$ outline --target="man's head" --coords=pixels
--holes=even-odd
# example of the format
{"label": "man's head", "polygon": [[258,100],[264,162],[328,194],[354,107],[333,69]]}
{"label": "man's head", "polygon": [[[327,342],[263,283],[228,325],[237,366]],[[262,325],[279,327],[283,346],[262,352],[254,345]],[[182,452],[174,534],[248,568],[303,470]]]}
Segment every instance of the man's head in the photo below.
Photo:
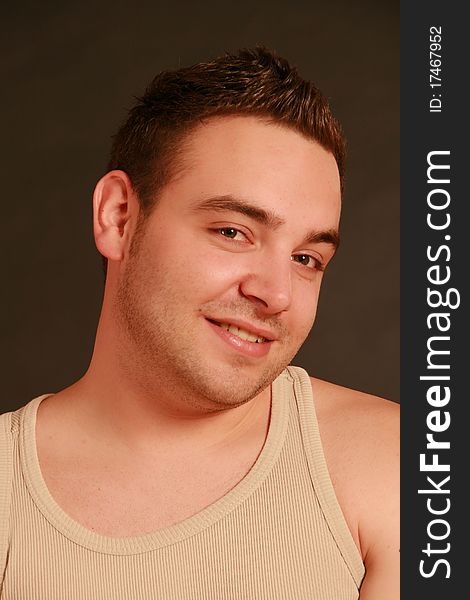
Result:
{"label": "man's head", "polygon": [[[119,164],[99,181],[95,193],[95,234],[99,250],[111,261],[105,296],[106,322],[113,324],[113,343],[123,371],[155,394],[164,377],[179,395],[211,406],[214,410],[246,402],[266,387],[293,358],[314,322],[323,269],[332,257],[337,244],[341,194],[342,144],[333,147],[336,151],[292,123],[262,111],[219,111],[192,121],[168,158],[171,176],[150,181],[144,168],[141,180],[131,165]],[[243,54],[258,65],[267,59],[264,51]],[[309,84],[298,85],[299,100],[304,99]],[[149,205],[144,197],[163,181]],[[328,118],[323,104],[321,123],[325,129]],[[143,155],[149,166],[160,159]],[[281,67],[277,67],[282,96],[282,86]],[[245,79],[238,73],[239,85]]]}

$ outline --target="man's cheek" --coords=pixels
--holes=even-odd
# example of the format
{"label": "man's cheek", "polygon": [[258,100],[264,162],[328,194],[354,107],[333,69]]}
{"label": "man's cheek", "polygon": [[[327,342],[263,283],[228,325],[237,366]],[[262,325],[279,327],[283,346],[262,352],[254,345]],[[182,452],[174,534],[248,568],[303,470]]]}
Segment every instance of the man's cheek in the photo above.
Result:
{"label": "man's cheek", "polygon": [[317,314],[317,304],[318,296],[316,296],[315,301],[304,306],[299,309],[303,317],[301,323],[299,327],[301,331],[302,341],[306,339],[310,332],[315,322]]}
{"label": "man's cheek", "polygon": [[227,253],[228,254],[218,256],[205,264],[204,277],[207,283],[211,283],[215,285],[224,288],[234,286],[238,286],[243,280],[246,274],[241,261],[237,261],[235,257]]}

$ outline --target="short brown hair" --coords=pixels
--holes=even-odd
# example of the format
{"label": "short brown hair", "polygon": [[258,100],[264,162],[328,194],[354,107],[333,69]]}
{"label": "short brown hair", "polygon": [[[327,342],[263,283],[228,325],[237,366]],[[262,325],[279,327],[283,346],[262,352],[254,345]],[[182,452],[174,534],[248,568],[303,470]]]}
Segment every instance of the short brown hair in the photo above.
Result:
{"label": "short brown hair", "polygon": [[192,129],[210,117],[229,115],[257,115],[285,125],[316,141],[333,154],[337,162],[342,186],[344,176],[345,142],[340,126],[334,117],[326,100],[312,82],[302,79],[295,68],[274,52],[264,47],[242,50],[235,54],[228,53],[211,61],[172,71],[164,71],[156,76],[138,102],[130,111],[127,119],[115,135],[108,170],[121,169],[127,173],[138,195],[144,216],[152,210],[159,191],[173,176],[182,139]]}

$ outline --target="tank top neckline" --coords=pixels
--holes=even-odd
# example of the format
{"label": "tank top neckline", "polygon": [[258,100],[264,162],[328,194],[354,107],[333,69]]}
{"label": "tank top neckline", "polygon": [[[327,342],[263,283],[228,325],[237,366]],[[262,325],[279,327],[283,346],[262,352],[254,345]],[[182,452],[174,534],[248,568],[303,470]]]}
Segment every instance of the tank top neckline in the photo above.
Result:
{"label": "tank top neckline", "polygon": [[195,514],[177,523],[150,533],[127,537],[109,536],[97,533],[85,527],[68,515],[59,505],[51,495],[42,474],[37,453],[36,436],[36,418],[39,405],[49,394],[42,395],[30,401],[22,412],[20,426],[20,449],[21,465],[29,492],[35,504],[47,521],[61,534],[81,546],[101,553],[119,555],[139,554],[168,546],[195,535],[220,520],[242,503],[252,493],[258,488],[271,471],[281,451],[286,437],[289,413],[289,406],[287,388],[292,380],[287,368],[271,384],[271,409],[269,427],[264,445],[254,464],[246,475],[230,490],[220,498]]}

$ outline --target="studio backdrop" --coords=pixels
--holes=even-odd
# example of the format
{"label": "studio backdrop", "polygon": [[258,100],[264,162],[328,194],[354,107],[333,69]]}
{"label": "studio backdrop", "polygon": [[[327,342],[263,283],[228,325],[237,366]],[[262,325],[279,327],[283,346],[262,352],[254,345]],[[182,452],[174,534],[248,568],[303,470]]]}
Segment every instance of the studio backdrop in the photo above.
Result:
{"label": "studio backdrop", "polygon": [[96,181],[104,173],[112,135],[134,101],[157,72],[209,59],[228,51],[263,44],[281,53],[324,92],[343,126],[348,140],[348,162],[341,228],[341,248],[326,272],[315,327],[294,362],[318,377],[398,401],[399,387],[399,24],[398,2],[363,0],[358,2],[214,1],[200,3],[177,0],[173,2],[97,2],[25,3],[2,10],[2,185],[2,255],[4,264],[2,303],[2,411],[14,409],[40,394],[57,391],[82,376],[90,360],[103,290],[102,264],[92,237],[91,195]]}

